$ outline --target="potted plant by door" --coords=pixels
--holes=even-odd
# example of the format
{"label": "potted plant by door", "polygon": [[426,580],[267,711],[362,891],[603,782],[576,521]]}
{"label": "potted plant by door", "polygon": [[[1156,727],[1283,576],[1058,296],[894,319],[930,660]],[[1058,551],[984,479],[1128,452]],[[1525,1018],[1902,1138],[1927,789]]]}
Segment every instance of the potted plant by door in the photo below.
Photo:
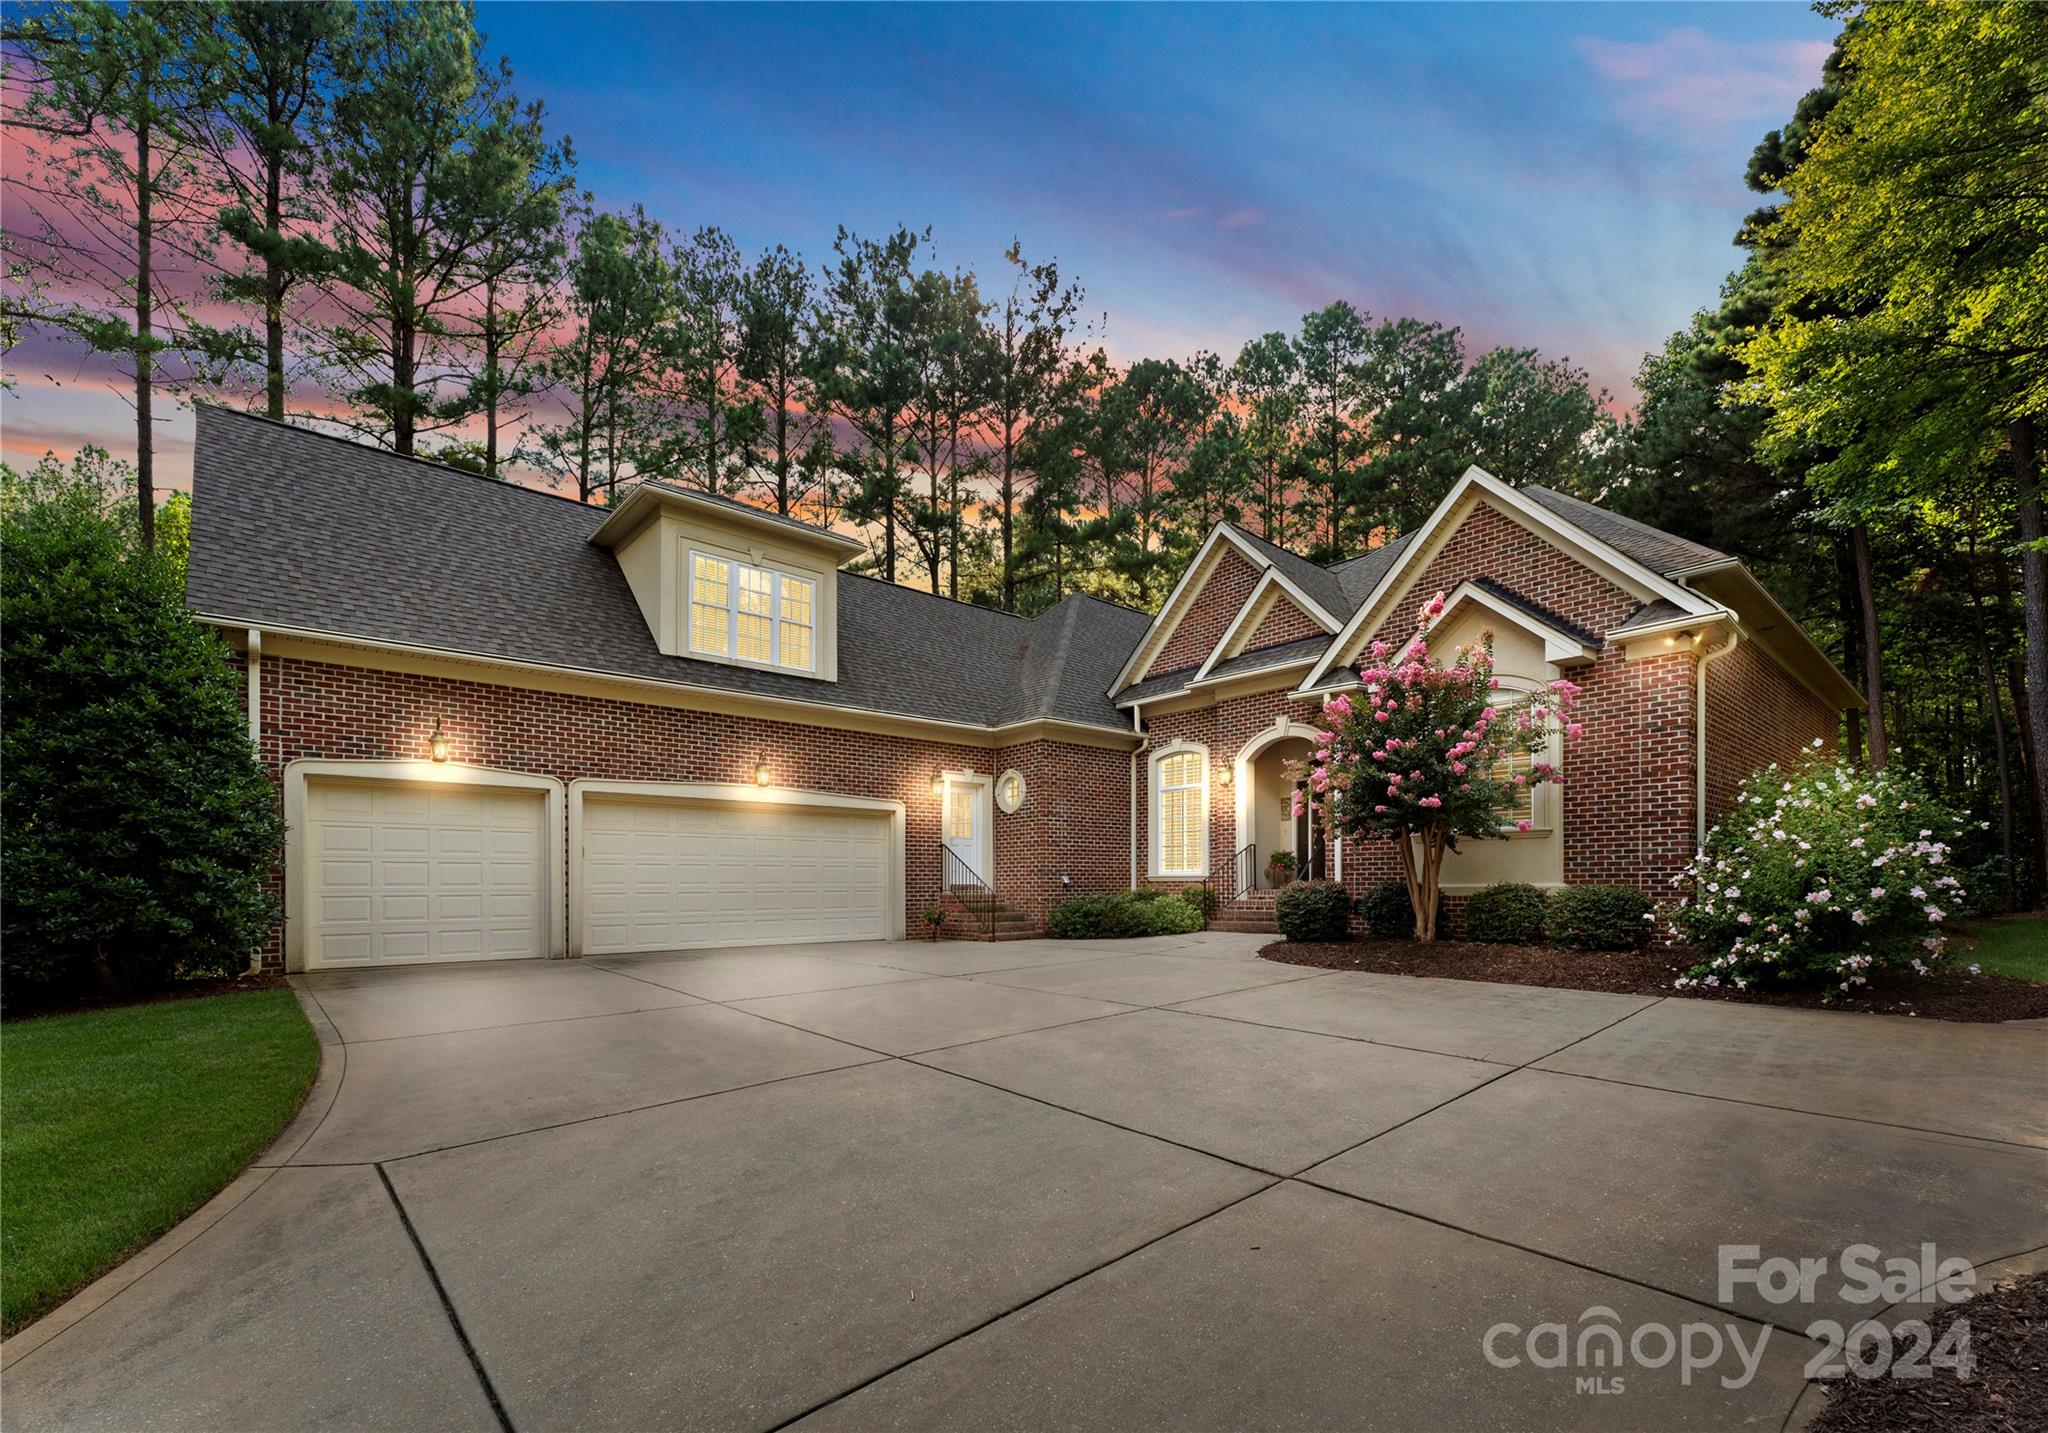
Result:
{"label": "potted plant by door", "polygon": [[1297,859],[1294,853],[1287,851],[1276,851],[1269,856],[1266,872],[1270,886],[1276,889],[1290,884],[1294,879],[1297,866]]}

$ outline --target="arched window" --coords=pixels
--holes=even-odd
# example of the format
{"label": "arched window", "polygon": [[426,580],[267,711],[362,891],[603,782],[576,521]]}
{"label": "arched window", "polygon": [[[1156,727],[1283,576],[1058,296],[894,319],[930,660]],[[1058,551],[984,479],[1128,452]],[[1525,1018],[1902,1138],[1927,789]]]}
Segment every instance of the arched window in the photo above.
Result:
{"label": "arched window", "polygon": [[1206,749],[1195,744],[1176,743],[1155,756],[1152,767],[1152,875],[1165,878],[1199,878],[1207,874],[1208,842],[1208,755]]}

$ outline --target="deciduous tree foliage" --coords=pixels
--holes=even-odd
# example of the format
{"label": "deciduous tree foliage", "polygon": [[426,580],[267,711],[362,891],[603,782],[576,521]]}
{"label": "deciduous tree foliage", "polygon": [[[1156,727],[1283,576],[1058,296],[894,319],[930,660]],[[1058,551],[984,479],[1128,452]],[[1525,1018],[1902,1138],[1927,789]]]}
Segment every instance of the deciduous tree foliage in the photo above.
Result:
{"label": "deciduous tree foliage", "polygon": [[1744,351],[1753,373],[1748,391],[1770,410],[1764,441],[1774,454],[1819,446],[1811,477],[1838,502],[1869,512],[1891,504],[1941,503],[1994,463],[2006,468],[2017,527],[2026,633],[2025,696],[2018,705],[2027,729],[2036,829],[2048,822],[2048,572],[2039,481],[2039,421],[2048,407],[2048,201],[2039,179],[2048,158],[2048,27],[2033,4],[2004,3],[1963,6],[1833,5],[1850,22],[1841,40],[1839,97],[1809,124],[1803,150],[1780,181],[1787,195],[1763,253],[1789,299]]}

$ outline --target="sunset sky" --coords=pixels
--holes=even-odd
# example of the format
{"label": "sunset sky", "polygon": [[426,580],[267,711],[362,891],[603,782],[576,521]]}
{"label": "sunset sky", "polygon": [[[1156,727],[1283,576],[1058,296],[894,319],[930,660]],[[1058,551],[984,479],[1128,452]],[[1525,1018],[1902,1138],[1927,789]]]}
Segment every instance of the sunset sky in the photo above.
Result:
{"label": "sunset sky", "polygon": [[[675,229],[721,225],[748,251],[778,242],[821,260],[838,225],[873,233],[904,223],[933,227],[938,261],[994,274],[1012,237],[1084,282],[1114,358],[1223,351],[1341,296],[1378,316],[1411,314],[1463,326],[1472,347],[1531,346],[1584,365],[1625,404],[1641,356],[1707,302],[1738,257],[1729,236],[1756,200],[1740,183],[1747,151],[1817,80],[1836,24],[1797,5],[1413,5],[1362,7],[870,7],[482,4],[481,25],[513,65],[520,95],[544,101],[553,128],[574,138],[582,183],[608,205],[640,204]],[[10,461],[93,441],[132,452],[132,419],[122,399],[74,352],[36,341],[15,350],[1,420]],[[160,481],[183,485],[189,464],[190,415],[174,411],[162,429]]]}

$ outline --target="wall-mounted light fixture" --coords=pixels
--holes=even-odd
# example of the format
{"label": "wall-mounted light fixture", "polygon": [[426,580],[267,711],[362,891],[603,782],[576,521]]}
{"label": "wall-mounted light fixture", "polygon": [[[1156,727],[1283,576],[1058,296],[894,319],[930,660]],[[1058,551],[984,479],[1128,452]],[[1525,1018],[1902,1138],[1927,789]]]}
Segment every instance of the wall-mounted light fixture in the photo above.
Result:
{"label": "wall-mounted light fixture", "polygon": [[929,790],[932,796],[939,797],[943,795],[945,787],[945,779],[943,773],[935,773],[931,778]]}
{"label": "wall-mounted light fixture", "polygon": [[769,765],[764,757],[758,761],[754,771],[754,780],[757,787],[768,787],[771,783],[771,777]]}
{"label": "wall-mounted light fixture", "polygon": [[1220,768],[1218,778],[1219,784],[1225,788],[1230,788],[1234,780],[1234,766],[1226,764]]}
{"label": "wall-mounted light fixture", "polygon": [[445,763],[450,759],[451,751],[450,739],[443,732],[440,720],[437,716],[435,727],[429,739],[429,753],[432,761],[436,763]]}

